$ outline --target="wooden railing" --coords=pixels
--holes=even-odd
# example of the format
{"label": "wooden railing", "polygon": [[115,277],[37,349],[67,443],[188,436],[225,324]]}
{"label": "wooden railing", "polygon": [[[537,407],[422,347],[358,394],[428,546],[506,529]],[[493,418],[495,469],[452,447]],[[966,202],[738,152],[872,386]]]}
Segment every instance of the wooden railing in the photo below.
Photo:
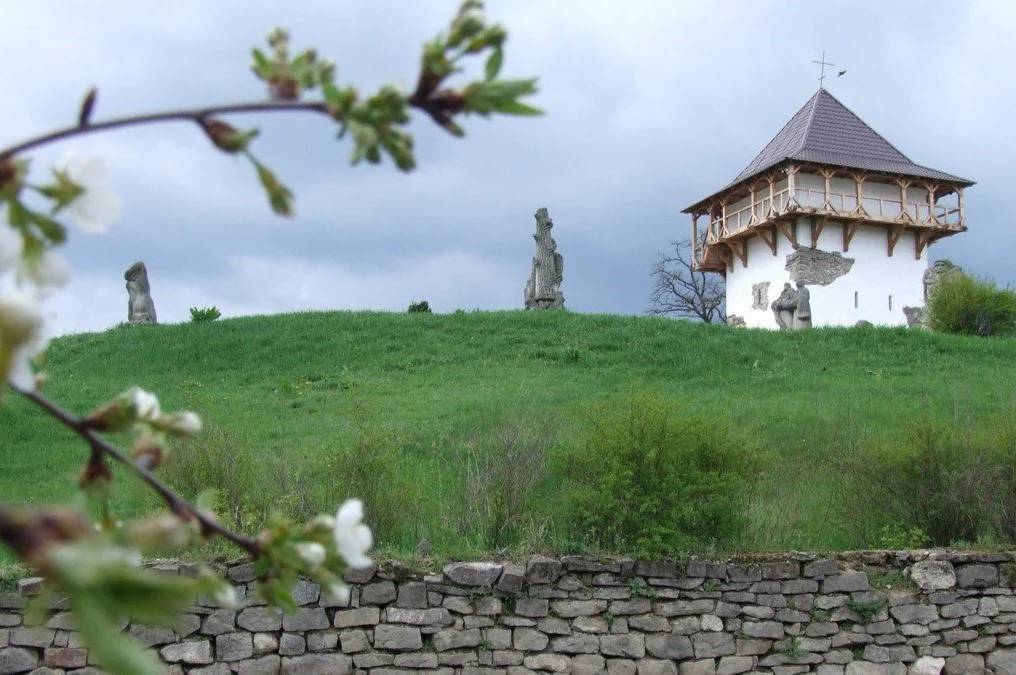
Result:
{"label": "wooden railing", "polygon": [[[896,199],[862,196],[863,213],[859,210],[855,193],[830,193],[827,206],[825,190],[798,187],[794,189],[795,204],[791,201],[789,187],[774,193],[771,200],[768,195],[735,211],[723,215],[719,213],[708,223],[706,241],[712,243],[744,231],[755,225],[763,224],[791,211],[791,206],[821,215],[846,217],[855,216],[859,219],[891,223],[907,222],[914,225],[962,230],[963,225],[960,207],[940,204],[929,205],[925,202],[906,202]],[[770,202],[775,207],[770,210]],[[909,218],[904,217],[904,211]]]}

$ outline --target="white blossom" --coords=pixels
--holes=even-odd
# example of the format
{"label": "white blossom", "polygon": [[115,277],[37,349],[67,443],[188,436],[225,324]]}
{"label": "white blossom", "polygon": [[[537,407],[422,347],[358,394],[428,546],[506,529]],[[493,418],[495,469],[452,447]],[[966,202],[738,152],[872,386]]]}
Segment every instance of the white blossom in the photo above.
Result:
{"label": "white blossom", "polygon": [[131,401],[134,407],[136,416],[140,419],[150,421],[154,421],[161,415],[161,408],[157,397],[153,394],[142,389],[135,387],[132,391]]}
{"label": "white blossom", "polygon": [[110,224],[118,219],[121,211],[121,198],[107,185],[108,171],[105,163],[101,158],[80,156],[74,153],[68,153],[61,162],[61,168],[74,183],[83,188],[84,192],[70,203],[68,209],[78,226],[87,233],[100,234],[107,231]]}
{"label": "white blossom", "polygon": [[42,335],[43,319],[38,307],[38,301],[34,293],[29,293],[16,289],[9,289],[0,299],[0,358],[7,356],[7,363],[0,362],[0,376],[5,372],[7,381],[18,388],[30,390],[35,388],[35,378],[30,362],[45,350],[48,341]]}
{"label": "white blossom", "polygon": [[173,414],[169,421],[169,427],[174,431],[180,434],[193,435],[200,433],[203,426],[200,417],[195,413],[191,411],[183,411]]}
{"label": "white blossom", "polygon": [[299,557],[312,568],[318,567],[325,561],[326,555],[325,547],[319,543],[315,542],[300,542],[295,545],[295,549]]}
{"label": "white blossom", "polygon": [[239,596],[234,586],[222,582],[213,593],[213,601],[221,607],[229,609],[236,609],[239,605]]}
{"label": "white blossom", "polygon": [[350,566],[354,568],[361,568],[371,566],[371,559],[365,555],[373,543],[370,529],[362,523],[363,515],[363,503],[357,499],[349,499],[341,505],[336,515],[334,532],[338,551]]}
{"label": "white blossom", "polygon": [[40,291],[64,286],[69,278],[69,267],[62,257],[51,251],[45,251],[39,256],[24,260],[19,270],[19,276],[23,279],[30,279]]}
{"label": "white blossom", "polygon": [[339,605],[348,605],[350,598],[350,588],[341,582],[333,582],[323,589],[325,593],[331,600]]}

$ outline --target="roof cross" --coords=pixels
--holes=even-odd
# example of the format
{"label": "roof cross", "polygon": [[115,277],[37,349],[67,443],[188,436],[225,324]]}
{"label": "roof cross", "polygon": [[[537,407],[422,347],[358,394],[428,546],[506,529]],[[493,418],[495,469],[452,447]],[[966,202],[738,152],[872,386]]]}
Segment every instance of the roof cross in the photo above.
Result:
{"label": "roof cross", "polygon": [[[835,64],[825,61],[825,49],[822,53],[821,59],[817,61],[813,60],[812,63],[820,65],[820,69],[819,88],[822,90],[825,76],[825,70],[826,66],[834,66]],[[840,76],[847,71],[842,71],[837,75]]]}

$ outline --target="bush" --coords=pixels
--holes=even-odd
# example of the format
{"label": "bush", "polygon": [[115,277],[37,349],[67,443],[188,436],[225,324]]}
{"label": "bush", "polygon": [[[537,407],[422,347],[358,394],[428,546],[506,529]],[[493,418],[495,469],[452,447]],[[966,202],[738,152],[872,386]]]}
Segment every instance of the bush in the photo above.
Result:
{"label": "bush", "polygon": [[408,313],[432,313],[429,303],[425,300],[418,302],[413,302],[409,305],[408,309]]}
{"label": "bush", "polygon": [[464,470],[464,484],[456,516],[451,519],[460,533],[471,536],[484,550],[498,550],[539,546],[546,533],[547,519],[538,513],[534,503],[537,489],[547,478],[547,455],[555,437],[548,423],[526,425],[508,424],[498,426],[488,433],[475,436],[469,440],[456,460]]}
{"label": "bush", "polygon": [[573,532],[583,532],[588,544],[647,557],[660,557],[732,543],[745,525],[751,472],[747,453],[737,447],[712,417],[693,415],[653,393],[637,393],[594,407],[579,444],[565,453],[561,478],[573,486],[566,497]]}
{"label": "bush", "polygon": [[1016,292],[1009,289],[999,289],[991,282],[978,280],[963,274],[952,274],[942,279],[936,286],[929,299],[928,306],[930,325],[933,330],[943,332],[987,336],[1012,334],[1016,328]]}
{"label": "bush", "polygon": [[220,318],[221,314],[217,307],[213,306],[211,307],[203,308],[191,307],[190,310],[192,323],[213,321]]}
{"label": "bush", "polygon": [[852,530],[861,534],[860,546],[902,547],[923,544],[943,546],[974,542],[992,542],[1001,538],[1016,541],[1016,435],[1011,422],[999,420],[987,423],[976,429],[950,425],[921,424],[900,444],[887,445],[870,440],[842,453],[837,469],[840,479],[838,500],[844,511],[844,520]]}
{"label": "bush", "polygon": [[328,450],[325,471],[320,482],[322,486],[316,498],[320,511],[329,512],[346,499],[355,498],[362,500],[365,506],[365,520],[381,544],[390,544],[410,537],[417,518],[413,496],[413,486],[409,483],[411,472],[402,466],[398,450],[400,442],[391,432],[356,420],[354,429],[356,437],[350,442],[345,440]]}
{"label": "bush", "polygon": [[303,476],[283,461],[265,462],[265,455],[237,434],[212,426],[195,439],[179,444],[170,455],[165,465],[160,471],[166,481],[191,501],[201,492],[209,488],[215,490],[215,514],[230,528],[249,533],[261,530],[273,512],[306,515],[314,513],[306,501],[308,493]]}

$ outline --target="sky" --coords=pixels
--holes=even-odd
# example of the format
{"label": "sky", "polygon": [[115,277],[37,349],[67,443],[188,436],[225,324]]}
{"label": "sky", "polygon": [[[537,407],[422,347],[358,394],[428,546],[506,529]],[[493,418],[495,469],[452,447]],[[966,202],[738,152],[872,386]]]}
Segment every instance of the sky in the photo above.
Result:
{"label": "sky", "polygon": [[[296,193],[296,216],[287,220],[271,214],[249,165],[214,150],[192,124],[168,124],[76,138],[30,155],[39,181],[67,151],[104,157],[124,205],[122,217],[104,237],[73,231],[63,251],[74,273],[70,284],[47,303],[56,333],[106,329],[127,319],[123,273],[136,259],[145,261],[161,322],[188,321],[190,306],[217,306],[225,316],[331,309],[405,310],[410,302],[426,299],[436,311],[520,309],[533,250],[534,211],[547,206],[565,264],[563,288],[567,307],[575,311],[639,314],[648,307],[653,259],[673,241],[689,236],[690,222],[680,210],[730,181],[816,90],[820,54],[848,73],[827,83],[830,92],[916,162],[978,181],[967,193],[968,232],[936,243],[931,252],[1005,285],[1016,284],[1016,228],[1005,206],[1014,181],[1016,86],[1014,82],[1016,3],[1000,1],[740,1],[488,0],[487,15],[509,29],[503,77],[539,77],[541,118],[466,118],[464,140],[451,137],[420,115],[409,125],[416,142],[417,170],[405,175],[389,164],[349,166],[350,143],[337,140],[329,120],[306,114],[233,116],[231,123],[262,129],[254,150]],[[6,57],[0,60],[0,147],[74,121],[81,95],[94,84],[100,91],[94,120],[141,112],[263,99],[266,91],[249,71],[249,52],[274,25],[289,27],[295,49],[310,46],[337,63],[338,80],[368,91],[391,81],[409,91],[415,82],[422,42],[443,29],[458,7],[455,0],[144,1],[0,0]]]}

